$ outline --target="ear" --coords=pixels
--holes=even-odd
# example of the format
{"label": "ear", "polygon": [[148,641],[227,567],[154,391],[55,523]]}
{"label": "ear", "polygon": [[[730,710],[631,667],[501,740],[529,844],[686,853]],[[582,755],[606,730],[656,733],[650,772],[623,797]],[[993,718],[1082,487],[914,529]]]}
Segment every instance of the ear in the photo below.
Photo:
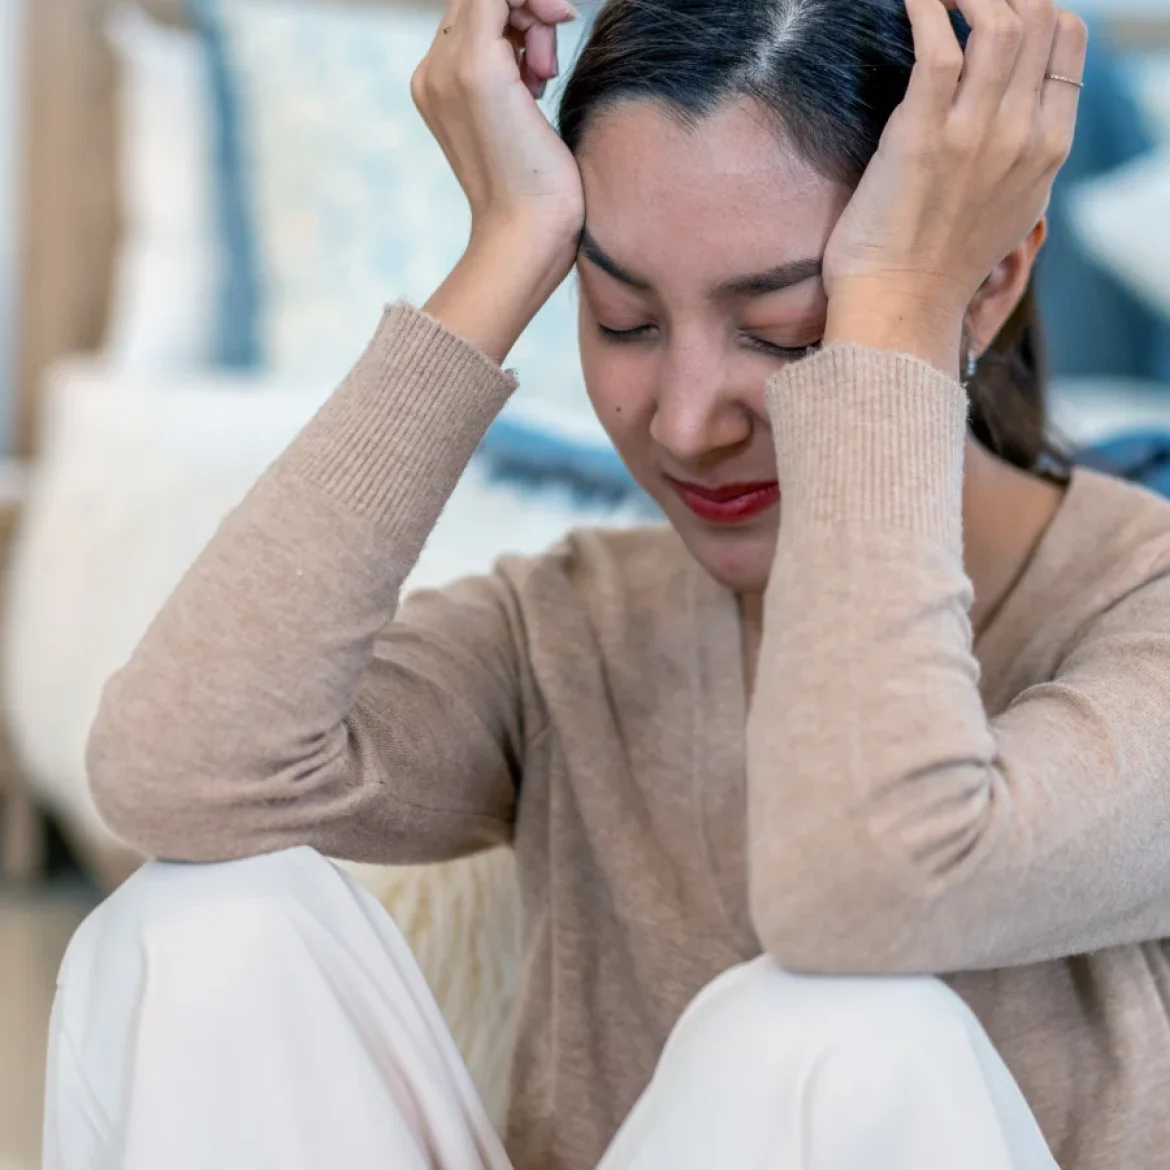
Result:
{"label": "ear", "polygon": [[1033,272],[1037,256],[1047,237],[1048,231],[1047,218],[1042,218],[1023,241],[997,265],[977,293],[969,308],[967,316],[967,332],[973,352],[978,356],[987,350],[1022,300]]}

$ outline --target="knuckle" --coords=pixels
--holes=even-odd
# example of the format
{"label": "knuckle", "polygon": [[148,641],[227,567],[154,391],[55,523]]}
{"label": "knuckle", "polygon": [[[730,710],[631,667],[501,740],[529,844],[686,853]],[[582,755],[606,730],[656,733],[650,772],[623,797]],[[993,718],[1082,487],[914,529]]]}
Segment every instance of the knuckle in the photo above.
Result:
{"label": "knuckle", "polygon": [[939,77],[946,78],[957,76],[962,70],[964,60],[963,51],[956,46],[946,45],[941,45],[928,52],[926,64],[932,74]]}
{"label": "knuckle", "polygon": [[410,81],[410,89],[412,96],[417,101],[426,91],[428,84],[428,76],[427,61],[425,60],[413,71]]}
{"label": "knuckle", "polygon": [[1024,25],[1023,21],[1017,14],[1010,10],[1003,10],[992,20],[988,31],[993,40],[998,44],[1005,46],[1016,45],[1023,37]]}
{"label": "knuckle", "polygon": [[482,87],[484,79],[484,70],[481,63],[472,58],[466,58],[457,63],[452,71],[452,79],[457,87],[464,92],[471,93],[478,92]]}
{"label": "knuckle", "polygon": [[1032,127],[1011,126],[1005,128],[999,133],[998,154],[1002,157],[1005,167],[1010,168],[1029,156],[1034,150]]}
{"label": "knuckle", "polygon": [[948,154],[956,156],[967,156],[975,152],[981,143],[982,135],[979,125],[973,119],[955,120],[948,128],[945,139],[945,145]]}
{"label": "knuckle", "polygon": [[1049,165],[1062,166],[1069,156],[1072,148],[1072,137],[1062,129],[1056,130],[1050,130],[1043,131],[1040,144],[1040,151],[1043,161]]}

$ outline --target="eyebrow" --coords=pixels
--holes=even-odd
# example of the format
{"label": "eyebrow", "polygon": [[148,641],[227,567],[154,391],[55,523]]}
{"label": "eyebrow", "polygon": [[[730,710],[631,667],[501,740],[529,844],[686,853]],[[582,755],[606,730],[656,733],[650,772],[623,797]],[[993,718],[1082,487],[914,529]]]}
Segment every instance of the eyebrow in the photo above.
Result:
{"label": "eyebrow", "polygon": [[[781,291],[822,275],[823,265],[821,258],[808,258],[789,262],[762,272],[732,279],[721,284],[715,291],[715,296],[757,297]],[[580,254],[616,280],[638,291],[651,291],[652,286],[650,282],[628,271],[609,256],[586,228],[582,233],[579,246]]]}

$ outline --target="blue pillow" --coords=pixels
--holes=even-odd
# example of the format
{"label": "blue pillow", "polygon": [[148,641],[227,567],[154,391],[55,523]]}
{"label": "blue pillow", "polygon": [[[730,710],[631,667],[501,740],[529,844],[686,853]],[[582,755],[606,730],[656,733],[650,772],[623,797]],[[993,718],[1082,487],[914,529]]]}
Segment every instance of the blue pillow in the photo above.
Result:
{"label": "blue pillow", "polygon": [[1156,140],[1130,84],[1129,76],[1111,47],[1106,30],[1094,28],[1087,57],[1076,136],[1071,155],[1056,180],[1049,212],[1049,238],[1037,265],[1037,291],[1053,373],[1058,376],[1109,376],[1161,381],[1170,379],[1170,324],[1148,309],[1110,274],[1087,255],[1075,236],[1069,208],[1070,194],[1078,182],[1114,170],[1151,151]]}
{"label": "blue pillow", "polygon": [[1170,499],[1170,431],[1142,431],[1124,434],[1092,448],[1081,461],[1086,465],[1141,485]]}
{"label": "blue pillow", "polygon": [[218,304],[215,352],[217,364],[227,369],[252,370],[263,364],[258,327],[261,292],[253,235],[249,224],[245,174],[242,162],[238,122],[234,115],[233,77],[226,56],[224,41],[212,0],[187,0],[190,22],[202,32],[213,101],[216,195],[224,265]]}
{"label": "blue pillow", "polygon": [[581,499],[629,500],[644,503],[648,511],[657,507],[635,482],[616,451],[607,443],[571,440],[523,420],[504,416],[493,425],[480,446],[479,453],[491,464],[496,475],[510,481],[539,486],[548,483],[564,484]]}

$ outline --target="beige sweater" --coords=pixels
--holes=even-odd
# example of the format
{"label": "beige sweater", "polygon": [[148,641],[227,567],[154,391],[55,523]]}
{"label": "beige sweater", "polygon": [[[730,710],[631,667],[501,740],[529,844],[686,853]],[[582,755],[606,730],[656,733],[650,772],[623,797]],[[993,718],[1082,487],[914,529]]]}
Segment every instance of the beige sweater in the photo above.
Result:
{"label": "beige sweater", "polygon": [[669,530],[579,535],[537,560],[506,560],[492,576],[414,597],[398,611],[400,584],[513,381],[477,352],[413,309],[393,308],[357,369],[222,528],[107,691],[89,749],[94,794],[112,826],[149,853],[175,859],[224,860],[307,842],[330,854],[373,862],[420,862],[510,841],[517,851],[524,899],[520,1028],[508,1144],[519,1170],[589,1170],[647,1082],[666,1036],[690,998],[724,968],[769,949],[790,969],[819,972],[943,972],[976,1011],[1022,1086],[1065,1170],[1152,1170],[1170,1159],[1170,962],[1161,939],[1170,935],[1170,507],[1139,490],[1079,472],[1030,567],[974,650],[960,545],[965,403],[961,387],[914,358],[839,346],[783,371],[768,388],[785,507],[751,717],[747,716],[736,603],[695,565]]}

